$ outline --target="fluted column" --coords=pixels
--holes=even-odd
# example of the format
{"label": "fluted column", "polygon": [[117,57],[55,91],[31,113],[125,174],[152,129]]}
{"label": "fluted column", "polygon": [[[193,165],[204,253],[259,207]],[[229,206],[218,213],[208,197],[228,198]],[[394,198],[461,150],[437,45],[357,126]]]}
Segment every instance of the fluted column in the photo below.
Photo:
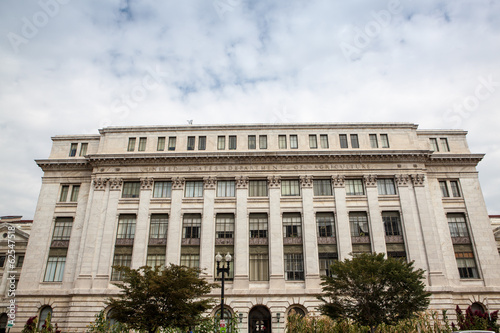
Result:
{"label": "fluted column", "polygon": [[153,184],[153,179],[149,178],[143,178],[141,181],[141,188],[139,205],[136,223],[136,230],[135,232],[131,268],[136,269],[146,264],[149,228],[149,207],[151,199],[151,195]]}
{"label": "fluted column", "polygon": [[184,189],[185,179],[181,177],[172,178],[171,205],[171,210],[169,218],[167,241],[166,264],[180,264],[180,253],[182,233],[182,220],[181,211],[182,201],[184,194]]}
{"label": "fluted column", "polygon": [[337,212],[336,221],[336,225],[337,229],[336,231],[339,255],[339,260],[342,261],[349,258],[352,248],[351,234],[350,230],[349,219],[346,202],[345,180],[344,176],[338,175],[332,178],[334,188],[335,200],[336,214]]}
{"label": "fluted column", "polygon": [[272,176],[268,178],[270,207],[269,222],[269,242],[270,264],[270,289],[281,287],[284,277],[283,239],[283,235],[280,206],[281,192],[281,179],[277,176]]}
{"label": "fluted column", "polygon": [[241,176],[236,178],[236,207],[237,207],[235,223],[234,247],[235,259],[234,263],[235,267],[234,285],[234,289],[247,289],[249,282],[249,227],[247,209],[248,187],[249,181],[248,177]]}
{"label": "fluted column", "polygon": [[303,235],[303,244],[306,288],[320,288],[319,281],[320,283],[319,274],[319,263],[317,239],[316,224],[313,206],[313,181],[311,176],[304,176],[300,178],[302,194],[303,220],[303,226],[304,230]]}
{"label": "fluted column", "polygon": [[208,278],[213,278],[214,270],[215,244],[215,229],[214,222],[215,218],[214,211],[215,194],[216,186],[216,177],[204,177],[203,209],[200,246],[200,268],[205,269],[204,276]]}
{"label": "fluted column", "polygon": [[386,253],[385,232],[378,200],[378,193],[376,176],[372,175],[368,175],[364,177],[367,196],[369,212],[370,233],[372,248],[372,250],[377,253]]}

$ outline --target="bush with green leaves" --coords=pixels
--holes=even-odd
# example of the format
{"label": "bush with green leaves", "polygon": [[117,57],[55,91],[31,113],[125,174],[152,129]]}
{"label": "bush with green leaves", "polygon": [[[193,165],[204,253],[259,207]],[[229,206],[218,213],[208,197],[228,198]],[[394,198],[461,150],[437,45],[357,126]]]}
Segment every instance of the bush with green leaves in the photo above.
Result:
{"label": "bush with green leaves", "polygon": [[453,322],[452,325],[453,331],[464,330],[486,330],[493,331],[498,333],[500,331],[500,327],[497,322],[498,316],[498,310],[490,313],[488,311],[484,312],[475,311],[473,312],[470,305],[466,310],[465,316],[459,306],[457,305],[455,311],[457,316],[458,328]]}
{"label": "bush with green leaves", "polygon": [[37,316],[31,317],[28,319],[21,333],[61,333],[61,330],[58,329],[58,325],[56,324],[53,326],[51,322],[51,313],[49,313],[44,323],[40,329],[38,327],[38,321]]}

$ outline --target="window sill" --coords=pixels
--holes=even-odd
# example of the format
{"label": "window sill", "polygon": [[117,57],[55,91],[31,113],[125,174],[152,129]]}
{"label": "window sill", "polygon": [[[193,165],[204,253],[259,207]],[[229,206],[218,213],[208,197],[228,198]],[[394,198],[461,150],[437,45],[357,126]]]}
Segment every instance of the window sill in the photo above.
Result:
{"label": "window sill", "polygon": [[182,201],[184,203],[203,203],[204,199],[202,198],[183,198]]}
{"label": "window sill", "polygon": [[139,202],[139,198],[120,198],[119,200],[119,204],[138,204]]}
{"label": "window sill", "polygon": [[214,201],[216,203],[231,203],[236,201],[236,198],[234,197],[216,197]]}
{"label": "window sill", "polygon": [[300,196],[282,196],[281,199],[282,202],[300,202],[302,201],[302,197]]}
{"label": "window sill", "polygon": [[151,203],[169,203],[171,202],[171,198],[170,197],[168,198],[151,198]]}
{"label": "window sill", "polygon": [[77,207],[77,202],[57,202],[56,205],[56,207]]}

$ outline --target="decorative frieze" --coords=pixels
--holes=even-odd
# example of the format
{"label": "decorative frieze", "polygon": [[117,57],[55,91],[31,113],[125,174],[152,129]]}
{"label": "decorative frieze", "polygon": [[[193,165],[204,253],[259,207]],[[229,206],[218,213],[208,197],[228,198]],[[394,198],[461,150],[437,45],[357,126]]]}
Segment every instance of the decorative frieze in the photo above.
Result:
{"label": "decorative frieze", "polygon": [[341,175],[335,175],[337,176],[332,176],[332,180],[333,184],[334,187],[338,187],[340,188],[345,186],[345,176]]}
{"label": "decorative frieze", "polygon": [[268,238],[250,238],[249,241],[249,245],[268,245]]}
{"label": "decorative frieze", "polygon": [[108,178],[96,178],[93,180],[94,190],[105,190],[108,180]]}
{"label": "decorative frieze", "polygon": [[297,245],[302,244],[302,237],[284,237],[283,240],[283,244],[286,245]]}
{"label": "decorative frieze", "polygon": [[411,177],[413,185],[414,186],[424,186],[425,175],[423,174],[412,174]]}
{"label": "decorative frieze", "polygon": [[232,238],[216,238],[215,241],[215,245],[234,245],[234,239]]}
{"label": "decorative frieze", "polygon": [[203,179],[204,185],[204,189],[214,189],[216,185],[216,177],[204,177]]}
{"label": "decorative frieze", "polygon": [[238,176],[240,177],[236,177],[236,187],[239,188],[244,189],[248,188],[249,181],[249,177],[245,176]]}
{"label": "decorative frieze", "polygon": [[385,239],[386,244],[400,244],[404,243],[404,240],[402,235],[393,235],[387,236],[386,234]]}
{"label": "decorative frieze", "polygon": [[368,236],[352,236],[351,239],[353,244],[370,244],[370,237]]}
{"label": "decorative frieze", "polygon": [[151,178],[144,178],[142,179],[141,180],[141,189],[144,190],[148,190],[152,189],[153,183],[153,179]]}
{"label": "decorative frieze", "polygon": [[172,180],[172,189],[182,189],[184,188],[185,180],[183,177],[174,177]]}
{"label": "decorative frieze", "polygon": [[396,184],[400,187],[404,186],[408,186],[409,176],[405,174],[399,174],[395,175]]}
{"label": "decorative frieze", "polygon": [[302,176],[299,178],[302,188],[311,188],[313,185],[313,180],[312,176]]}
{"label": "decorative frieze", "polygon": [[167,239],[165,238],[149,238],[148,246],[149,245],[166,245],[167,243]]}
{"label": "decorative frieze", "polygon": [[269,187],[271,188],[279,188],[280,186],[281,181],[281,177],[277,176],[271,176],[269,177],[268,178]]}
{"label": "decorative frieze", "polygon": [[110,190],[121,190],[122,184],[123,184],[123,180],[120,178],[112,178],[110,179],[109,180],[110,186]]}
{"label": "decorative frieze", "polygon": [[336,244],[336,237],[319,237],[317,238],[318,244]]}
{"label": "decorative frieze", "polygon": [[365,175],[363,177],[365,184],[366,187],[376,187],[377,185],[377,176],[375,175]]}
{"label": "decorative frieze", "polygon": [[183,238],[181,242],[181,245],[200,245],[200,238]]}

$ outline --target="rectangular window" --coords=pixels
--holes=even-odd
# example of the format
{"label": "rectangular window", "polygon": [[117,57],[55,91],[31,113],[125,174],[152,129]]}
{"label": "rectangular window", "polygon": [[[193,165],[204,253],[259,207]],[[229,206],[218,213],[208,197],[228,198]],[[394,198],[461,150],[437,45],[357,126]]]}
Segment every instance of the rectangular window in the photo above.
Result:
{"label": "rectangular window", "polygon": [[22,267],[24,262],[24,255],[19,255],[17,259],[16,267]]}
{"label": "rectangular window", "polygon": [[235,150],[237,147],[237,137],[235,136],[229,136],[229,146],[229,150]]}
{"label": "rectangular window", "polygon": [[439,152],[439,148],[438,146],[437,139],[435,138],[430,138],[430,140],[431,150],[435,152]]}
{"label": "rectangular window", "polygon": [[185,214],[183,218],[183,238],[187,239],[192,238],[200,238],[201,222],[201,215],[199,214]]}
{"label": "rectangular window", "polygon": [[193,136],[188,136],[187,141],[187,150],[194,150],[195,146],[195,137]]}
{"label": "rectangular window", "polygon": [[200,262],[200,255],[198,254],[181,254],[180,263],[181,266],[184,266],[192,268],[199,268]]}
{"label": "rectangular window", "polygon": [[439,181],[439,183],[443,198],[444,197],[449,197],[449,193],[447,183],[446,181]]}
{"label": "rectangular window", "polygon": [[381,146],[383,148],[389,148],[389,145],[388,134],[380,134]]}
{"label": "rectangular window", "polygon": [[[152,214],[151,217],[150,227],[149,238],[152,239],[166,239],[167,237],[168,223],[168,214]],[[150,266],[153,267],[155,266]]]}
{"label": "rectangular window", "polygon": [[298,147],[298,139],[297,135],[290,135],[290,148],[293,149],[297,149]]}
{"label": "rectangular window", "polygon": [[250,275],[249,277],[250,281],[269,281],[269,256],[267,252],[262,254],[258,253],[254,254],[250,253],[249,257],[250,271]]}
{"label": "rectangular window", "polygon": [[81,143],[80,151],[79,156],[85,156],[87,154],[88,144],[89,143]]}
{"label": "rectangular window", "polygon": [[206,136],[199,136],[198,141],[198,150],[206,150]]}
{"label": "rectangular window", "polygon": [[171,197],[171,193],[172,183],[169,181],[155,181],[154,183],[153,196],[155,198],[169,198]]}
{"label": "rectangular window", "polygon": [[398,236],[402,235],[401,228],[401,221],[399,212],[382,212],[382,219],[384,224],[385,230],[385,235],[388,236]]}
{"label": "rectangular window", "polygon": [[218,136],[217,143],[217,149],[220,150],[224,150],[225,148],[225,136]]}
{"label": "rectangular window", "polygon": [[352,134],[350,135],[351,143],[351,147],[354,148],[359,148],[359,146],[358,135],[356,134]]}
{"label": "rectangular window", "polygon": [[119,217],[117,235],[116,239],[134,239],[135,234],[136,220],[136,215],[130,214],[121,214]]}
{"label": "rectangular window", "polygon": [[[132,266],[131,265],[132,254],[117,254],[115,253],[113,260],[113,266],[121,266],[128,267]],[[111,281],[120,281],[124,278],[124,273],[121,271],[116,270],[114,267],[112,269],[111,277]]]}
{"label": "rectangular window", "polygon": [[333,237],[335,236],[334,217],[333,213],[316,213],[316,221],[318,229],[318,237]]}
{"label": "rectangular window", "polygon": [[449,152],[450,151],[447,138],[440,138],[441,147],[441,151],[445,152]]}
{"label": "rectangular window", "polygon": [[267,180],[252,180],[250,181],[249,182],[249,196],[252,197],[267,197],[268,195]]}
{"label": "rectangular window", "polygon": [[267,149],[267,135],[259,135],[259,148],[262,149]]}
{"label": "rectangular window", "polygon": [[234,238],[234,214],[217,214],[216,219],[216,238]]}
{"label": "rectangular window", "polygon": [[309,135],[309,145],[311,149],[316,149],[318,147],[317,144],[317,136],[315,135]]}
{"label": "rectangular window", "polygon": [[284,213],[283,216],[283,231],[284,237],[288,238],[291,237],[302,237],[302,229],[301,218],[300,214],[296,213]]}
{"label": "rectangular window", "polygon": [[268,218],[267,214],[251,213],[249,217],[249,222],[250,238],[267,238],[268,236]]}
{"label": "rectangular window", "polygon": [[59,199],[60,202],[66,202],[67,200],[69,189],[69,185],[62,185],[61,187],[61,191]]}
{"label": "rectangular window", "polygon": [[394,179],[390,178],[380,178],[382,179],[377,179],[377,183],[378,193],[380,195],[395,195],[396,193]]}
{"label": "rectangular window", "polygon": [[138,152],[139,151],[145,151],[146,149],[147,138],[145,137],[141,137],[139,140]]}
{"label": "rectangular window", "polygon": [[313,182],[313,186],[314,196],[332,196],[332,187],[331,180],[329,179],[314,179]]}
{"label": "rectangular window", "polygon": [[284,196],[300,196],[300,188],[299,181],[297,180],[282,180],[281,183],[281,195]]}
{"label": "rectangular window", "polygon": [[46,272],[45,271],[44,281],[47,282],[61,282],[63,279],[64,270],[66,258],[66,256],[49,256],[47,263]]}
{"label": "rectangular window", "polygon": [[365,236],[369,236],[369,232],[367,215],[366,212],[352,212],[348,214],[350,215],[349,216],[351,231],[351,236],[354,237]]}
{"label": "rectangular window", "polygon": [[133,137],[129,138],[128,142],[127,151],[134,151],[135,149],[136,139],[135,137],[131,138]]}
{"label": "rectangular window", "polygon": [[340,147],[343,148],[348,148],[348,146],[347,135],[345,134],[339,134]]}
{"label": "rectangular window", "polygon": [[320,276],[331,276],[331,267],[334,263],[334,262],[338,260],[338,256],[337,253],[333,253],[329,252],[331,253],[319,253],[319,260]]}
{"label": "rectangular window", "polygon": [[325,135],[320,135],[320,144],[321,148],[325,149],[328,148],[329,148],[328,135],[324,134]]}
{"label": "rectangular window", "polygon": [[361,179],[347,179],[346,181],[345,179],[346,194],[349,195],[363,195],[365,194],[363,184],[363,180]]}
{"label": "rectangular window", "polygon": [[217,181],[217,196],[220,197],[234,197],[235,195],[235,181],[229,180],[225,181]]}
{"label": "rectangular window", "polygon": [[170,151],[174,151],[176,148],[176,137],[169,137],[168,144],[168,150]]}
{"label": "rectangular window", "polygon": [[55,221],[54,229],[52,237],[52,240],[65,241],[70,239],[73,221],[73,217],[57,217]]}
{"label": "rectangular window", "polygon": [[166,265],[165,264],[165,254],[148,254],[147,256],[147,260],[146,265],[153,268]]}
{"label": "rectangular window", "polygon": [[185,184],[185,197],[203,197],[203,181],[187,181]]}
{"label": "rectangular window", "polygon": [[123,186],[122,197],[123,198],[138,198],[140,193],[140,182],[124,182]]}
{"label": "rectangular window", "polygon": [[453,197],[461,197],[460,191],[459,188],[458,181],[450,181],[451,192],[452,192]]}
{"label": "rectangular window", "polygon": [[288,253],[284,255],[285,275],[285,279],[288,281],[299,281],[304,280],[304,274],[303,253]]}
{"label": "rectangular window", "polygon": [[78,198],[80,187],[80,185],[73,185],[72,188],[70,200],[72,202],[76,202]]}
{"label": "rectangular window", "polygon": [[72,157],[76,156],[77,149],[78,145],[78,143],[71,143],[70,148],[69,156]]}
{"label": "rectangular window", "polygon": [[459,237],[469,237],[469,235],[466,222],[465,215],[460,213],[449,213],[448,215],[447,213],[447,218],[450,231],[450,234],[452,238]]}
{"label": "rectangular window", "polygon": [[285,149],[287,148],[286,135],[279,135],[278,138],[278,143],[279,149]]}
{"label": "rectangular window", "polygon": [[369,134],[370,144],[371,148],[378,148],[378,145],[377,134]]}
{"label": "rectangular window", "polygon": [[256,136],[254,135],[249,135],[248,138],[248,149],[256,149]]}
{"label": "rectangular window", "polygon": [[455,255],[459,272],[460,278],[465,279],[475,279],[479,278],[479,276],[475,261],[473,252],[455,252]]}
{"label": "rectangular window", "polygon": [[158,137],[157,146],[157,151],[164,151],[165,149],[165,137]]}
{"label": "rectangular window", "polygon": [[6,257],[7,256],[0,256],[0,267],[3,267],[5,263]]}

